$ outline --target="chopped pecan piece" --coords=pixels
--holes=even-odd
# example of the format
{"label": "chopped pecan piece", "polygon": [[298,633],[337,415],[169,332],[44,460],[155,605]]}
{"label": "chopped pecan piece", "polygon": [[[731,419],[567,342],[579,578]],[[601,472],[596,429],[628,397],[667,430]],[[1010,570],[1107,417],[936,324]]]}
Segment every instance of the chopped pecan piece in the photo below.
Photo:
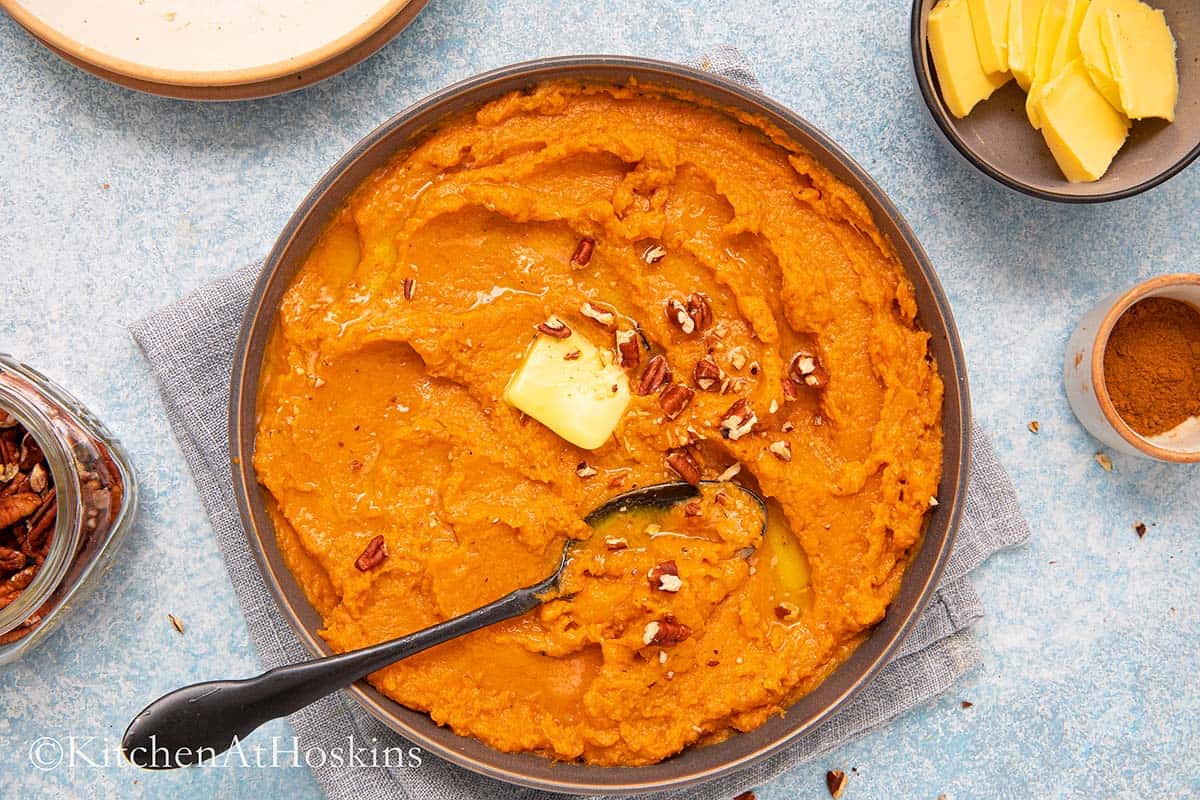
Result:
{"label": "chopped pecan piece", "polygon": [[669,381],[671,377],[671,370],[664,355],[659,354],[652,357],[648,363],[640,379],[637,389],[639,395],[648,395],[656,391]]}
{"label": "chopped pecan piece", "polygon": [[720,421],[720,430],[723,437],[732,440],[737,440],[751,431],[757,422],[757,418],[746,399],[742,398],[738,400],[725,412]]}
{"label": "chopped pecan piece", "polygon": [[570,265],[572,269],[579,269],[585,267],[589,263],[593,253],[595,243],[592,238],[586,237],[580,240],[571,258]]}
{"label": "chopped pecan piece", "polygon": [[616,330],[615,335],[615,347],[617,354],[619,366],[623,368],[636,368],[640,362],[640,352],[637,339],[637,334],[631,330]]}
{"label": "chopped pecan piece", "polygon": [[685,513],[685,516],[693,517],[700,516],[702,512],[702,507],[700,501],[691,501],[685,505],[684,509]]}
{"label": "chopped pecan piece", "polygon": [[615,330],[617,317],[615,310],[587,300],[580,308],[581,315],[595,322],[599,325],[607,330]]}
{"label": "chopped pecan piece", "polygon": [[812,388],[821,389],[827,385],[829,378],[829,373],[823,368],[814,352],[806,349],[802,349],[795,352],[789,362],[788,377],[800,385],[806,385]]}
{"label": "chopped pecan piece", "polygon": [[652,264],[656,263],[666,256],[666,251],[660,244],[653,244],[644,250],[641,257],[644,262],[648,264]]}
{"label": "chopped pecan piece", "polygon": [[619,551],[628,548],[628,543],[626,539],[622,537],[614,537],[610,536],[605,538],[605,545],[607,550],[612,551]]}
{"label": "chopped pecan piece", "polygon": [[685,640],[692,634],[689,627],[668,617],[661,620],[648,622],[644,629],[642,640],[644,645],[651,645],[672,646]]}
{"label": "chopped pecan piece", "polygon": [[843,794],[848,780],[844,771],[840,770],[829,770],[826,775],[826,783],[828,791],[833,798],[840,798]]}
{"label": "chopped pecan piece", "polygon": [[789,462],[792,460],[792,455],[790,445],[786,440],[778,440],[770,444],[768,449],[774,456],[782,461]]}
{"label": "chopped pecan piece", "polygon": [[387,553],[383,535],[376,535],[368,544],[366,548],[360,556],[355,560],[355,566],[359,571],[366,572],[380,565],[387,557]]}
{"label": "chopped pecan piece", "polygon": [[694,324],[695,330],[703,331],[712,324],[713,316],[710,299],[703,293],[695,292],[690,295],[687,301],[687,312]]}
{"label": "chopped pecan piece", "polygon": [[416,279],[410,277],[403,280],[403,296],[405,300],[412,300],[415,294],[416,283]]}
{"label": "chopped pecan piece", "polygon": [[660,394],[660,404],[667,418],[673,420],[678,417],[692,400],[694,393],[689,387],[676,383],[672,383]]}
{"label": "chopped pecan piece", "polygon": [[564,354],[563,359],[570,361],[577,360],[582,357],[582,352],[577,349]]}
{"label": "chopped pecan piece", "polygon": [[695,332],[696,328],[695,322],[684,303],[676,299],[669,299],[665,305],[665,312],[669,322],[681,330],[682,333],[689,335]]}
{"label": "chopped pecan piece", "polygon": [[598,472],[595,468],[590,466],[585,460],[578,463],[575,471],[578,477],[585,479],[595,476]]}
{"label": "chopped pecan piece", "polygon": [[568,338],[572,333],[571,329],[560,319],[556,316],[551,315],[546,321],[542,322],[535,326],[538,331],[554,338]]}
{"label": "chopped pecan piece", "polygon": [[693,373],[693,379],[696,386],[703,391],[710,391],[719,389],[724,376],[723,372],[712,356],[706,356],[696,363]]}
{"label": "chopped pecan piece", "polygon": [[678,449],[669,452],[666,458],[667,465],[689,484],[697,485],[701,477],[701,467],[686,449]]}
{"label": "chopped pecan piece", "polygon": [[651,588],[655,590],[672,593],[678,592],[683,585],[679,575],[677,563],[673,560],[668,560],[655,565],[647,574],[648,581]]}

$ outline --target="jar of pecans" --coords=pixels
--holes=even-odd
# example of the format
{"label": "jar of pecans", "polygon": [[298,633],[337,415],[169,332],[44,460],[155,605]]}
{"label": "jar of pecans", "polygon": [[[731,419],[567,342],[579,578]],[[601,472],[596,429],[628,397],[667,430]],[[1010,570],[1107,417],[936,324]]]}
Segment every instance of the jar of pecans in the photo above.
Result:
{"label": "jar of pecans", "polygon": [[67,392],[40,373],[0,353],[0,664],[12,662],[45,637],[110,563],[116,546],[133,520],[138,492],[126,453],[112,434]]}

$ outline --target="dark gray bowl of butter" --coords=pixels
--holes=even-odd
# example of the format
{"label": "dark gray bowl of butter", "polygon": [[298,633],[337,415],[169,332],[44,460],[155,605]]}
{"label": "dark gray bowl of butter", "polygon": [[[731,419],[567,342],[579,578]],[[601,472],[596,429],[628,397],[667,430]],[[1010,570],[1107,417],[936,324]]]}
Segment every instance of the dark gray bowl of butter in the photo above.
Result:
{"label": "dark gray bowl of butter", "polygon": [[916,84],[935,124],[954,148],[979,170],[1008,187],[1039,198],[1068,203],[1097,203],[1130,197],[1158,185],[1182,171],[1200,155],[1200,4],[1193,0],[1149,0],[1149,5],[1163,10],[1177,44],[1176,58],[1179,80],[1179,93],[1174,122],[1156,119],[1135,120],[1127,140],[1102,178],[1096,181],[1075,183],[1067,181],[1040,133],[1031,126],[1026,115],[1026,93],[1012,80],[962,118],[953,115],[944,100],[928,43],[928,17],[939,0],[914,0],[911,22],[911,48]]}

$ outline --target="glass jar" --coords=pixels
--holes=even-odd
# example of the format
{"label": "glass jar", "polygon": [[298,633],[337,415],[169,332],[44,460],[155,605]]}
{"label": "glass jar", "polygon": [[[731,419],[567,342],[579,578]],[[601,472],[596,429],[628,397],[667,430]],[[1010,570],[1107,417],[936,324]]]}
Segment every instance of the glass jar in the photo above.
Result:
{"label": "glass jar", "polygon": [[128,456],[116,438],[71,395],[42,374],[0,353],[0,516],[0,648],[0,665],[15,660],[48,635],[112,562],[114,551],[134,519],[138,489]]}

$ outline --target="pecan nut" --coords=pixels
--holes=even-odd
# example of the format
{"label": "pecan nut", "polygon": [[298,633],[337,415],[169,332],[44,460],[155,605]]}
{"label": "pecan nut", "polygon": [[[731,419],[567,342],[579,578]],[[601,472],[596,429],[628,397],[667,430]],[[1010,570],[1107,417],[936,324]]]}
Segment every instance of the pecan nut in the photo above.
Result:
{"label": "pecan nut", "polygon": [[580,269],[588,265],[591,259],[594,250],[595,240],[589,237],[585,237],[579,241],[573,254],[570,261],[570,265],[572,269]]}
{"label": "pecan nut", "polygon": [[789,361],[787,377],[799,385],[804,385],[817,389],[822,389],[828,384],[829,374],[821,364],[817,356],[813,351],[802,348],[794,353]]}
{"label": "pecan nut", "polygon": [[669,452],[666,457],[666,464],[689,484],[698,485],[701,477],[701,467],[687,449],[677,449]]}
{"label": "pecan nut", "polygon": [[26,554],[20,551],[4,547],[0,547],[0,570],[12,572],[18,571],[24,568],[26,564],[27,558]]}
{"label": "pecan nut", "polygon": [[687,313],[693,322],[695,330],[703,331],[712,324],[713,316],[710,299],[705,293],[694,292],[688,298],[686,307]]}
{"label": "pecan nut", "polygon": [[640,351],[636,332],[631,330],[617,330],[614,335],[618,364],[623,368],[636,368],[640,362]]}
{"label": "pecan nut", "polygon": [[672,383],[660,394],[660,404],[666,417],[672,420],[676,419],[689,404],[695,393],[687,386],[677,383]]}
{"label": "pecan nut", "polygon": [[0,497],[0,529],[6,528],[19,522],[35,512],[42,505],[42,499],[37,493],[27,492]]}
{"label": "pecan nut", "polygon": [[742,398],[736,401],[722,416],[720,420],[720,430],[723,437],[732,440],[737,440],[751,432],[758,420],[753,410],[746,399]]}
{"label": "pecan nut", "polygon": [[672,618],[668,617],[663,619],[650,622],[644,628],[642,641],[644,645],[674,646],[690,637],[691,631],[689,627],[676,621]]}
{"label": "pecan nut", "polygon": [[580,308],[581,315],[595,322],[603,328],[607,330],[616,330],[616,325],[617,315],[615,310],[608,306],[590,301],[585,301]]}
{"label": "pecan nut", "polygon": [[383,535],[376,535],[368,544],[366,548],[363,552],[356,560],[354,565],[359,571],[366,572],[380,565],[388,556]]}
{"label": "pecan nut", "polygon": [[671,370],[664,355],[658,354],[651,358],[641,376],[637,389],[638,394],[643,396],[648,395],[656,391],[669,381],[671,377]]}
{"label": "pecan nut", "polygon": [[724,373],[714,359],[710,356],[706,356],[696,363],[693,373],[693,380],[698,389],[705,391],[718,390],[724,377]]}
{"label": "pecan nut", "polygon": [[674,560],[668,560],[658,564],[649,570],[647,576],[650,587],[654,590],[672,593],[678,592],[682,586],[677,564]]}
{"label": "pecan nut", "polygon": [[538,331],[548,336],[555,338],[564,339],[570,337],[572,333],[571,329],[560,319],[552,314],[548,319],[535,326]]}
{"label": "pecan nut", "polygon": [[696,329],[695,321],[689,313],[687,306],[682,302],[673,298],[666,301],[665,307],[665,311],[668,321],[686,335],[694,333]]}

